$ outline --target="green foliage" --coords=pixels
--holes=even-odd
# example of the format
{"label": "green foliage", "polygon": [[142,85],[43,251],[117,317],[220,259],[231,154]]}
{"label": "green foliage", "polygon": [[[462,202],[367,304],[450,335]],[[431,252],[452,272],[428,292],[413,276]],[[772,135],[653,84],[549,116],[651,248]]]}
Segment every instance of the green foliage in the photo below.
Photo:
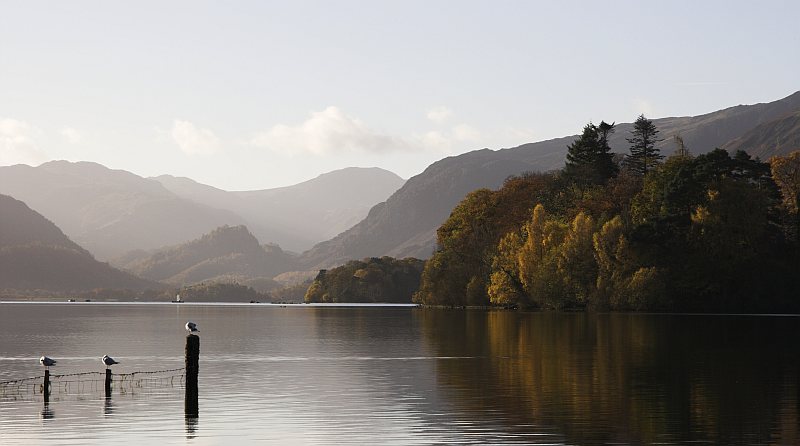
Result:
{"label": "green foliage", "polygon": [[625,165],[633,172],[640,175],[645,175],[656,167],[663,157],[655,146],[658,141],[657,136],[659,132],[654,124],[642,114],[636,119],[631,135],[627,140],[630,144],[630,153],[625,160]]}
{"label": "green foliage", "polygon": [[351,261],[344,265],[330,270],[321,270],[305,293],[304,302],[312,302],[335,303],[339,302],[382,303],[410,303],[412,294],[418,289],[424,261],[412,258],[396,259],[388,257],[365,259],[361,261]]}
{"label": "green foliage", "polygon": [[584,128],[581,136],[568,147],[568,152],[566,156],[565,176],[571,180],[586,184],[602,184],[617,174],[618,168],[613,159],[608,142],[608,138],[614,131],[614,125],[602,121],[597,127],[590,122]]}

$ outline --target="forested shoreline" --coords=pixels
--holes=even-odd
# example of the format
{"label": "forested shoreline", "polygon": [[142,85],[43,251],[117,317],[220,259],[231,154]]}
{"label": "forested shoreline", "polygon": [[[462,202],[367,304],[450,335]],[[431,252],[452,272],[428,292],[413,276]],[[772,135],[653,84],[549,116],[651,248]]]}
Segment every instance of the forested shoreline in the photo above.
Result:
{"label": "forested shoreline", "polygon": [[740,150],[732,155],[720,148],[694,157],[684,146],[680,136],[675,136],[676,152],[666,159],[655,149],[659,130],[646,118],[640,115],[628,140],[631,152],[623,157],[611,153],[607,138],[614,130],[614,124],[587,124],[581,136],[569,147],[565,167],[558,172],[525,174],[508,178],[500,190],[479,189],[467,195],[437,232],[437,250],[426,263],[414,302],[426,305],[463,306],[497,306],[549,310],[587,310],[711,312],[795,312],[800,310],[800,260],[798,240],[798,191],[800,187],[800,151],[764,162]]}

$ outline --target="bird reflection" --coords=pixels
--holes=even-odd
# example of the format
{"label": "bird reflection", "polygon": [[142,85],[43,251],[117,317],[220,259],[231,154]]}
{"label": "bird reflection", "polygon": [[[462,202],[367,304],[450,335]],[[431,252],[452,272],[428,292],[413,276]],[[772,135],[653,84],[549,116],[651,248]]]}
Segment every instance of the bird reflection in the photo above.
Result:
{"label": "bird reflection", "polygon": [[49,402],[45,401],[43,405],[42,409],[40,412],[40,418],[43,420],[49,420],[54,418],[54,413],[52,409],[50,407]]}
{"label": "bird reflection", "polygon": [[104,416],[110,416],[114,414],[115,408],[111,397],[109,396],[108,396],[104,398],[103,411]]}
{"label": "bird reflection", "polygon": [[199,417],[197,416],[192,416],[187,414],[185,418],[185,422],[186,436],[187,439],[194,439],[197,435],[196,430],[197,432]]}

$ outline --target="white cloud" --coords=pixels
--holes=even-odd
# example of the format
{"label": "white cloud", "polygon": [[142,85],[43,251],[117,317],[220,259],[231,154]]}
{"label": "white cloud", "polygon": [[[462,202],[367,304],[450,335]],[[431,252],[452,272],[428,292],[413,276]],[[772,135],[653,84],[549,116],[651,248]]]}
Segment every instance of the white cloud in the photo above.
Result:
{"label": "white cloud", "polygon": [[439,106],[432,109],[427,112],[427,118],[432,121],[438,124],[442,124],[450,118],[453,114],[452,110],[444,106]]}
{"label": "white cloud", "polygon": [[345,113],[337,107],[329,106],[324,111],[312,112],[307,120],[297,125],[287,125],[279,124],[264,132],[258,134],[250,141],[254,145],[289,154],[302,153],[304,152],[321,155],[337,152],[385,152],[408,147],[402,139],[386,135],[369,128],[364,122]]}
{"label": "white cloud", "polygon": [[82,135],[75,129],[68,126],[63,126],[60,131],[61,136],[70,144],[76,144],[82,141]]}
{"label": "white cloud", "polygon": [[219,150],[220,140],[211,130],[196,127],[192,122],[180,120],[174,120],[171,132],[172,139],[179,147],[184,152],[189,155],[210,155],[215,153]]}
{"label": "white cloud", "polygon": [[410,145],[424,149],[446,153],[452,153],[460,150],[469,149],[476,149],[478,143],[484,139],[483,135],[476,129],[466,124],[461,123],[445,130],[433,130],[417,135],[411,136],[409,144]]}
{"label": "white cloud", "polygon": [[35,141],[35,135],[39,132],[25,122],[17,120],[0,118],[0,165],[24,164],[37,165],[48,160],[44,152],[40,150]]}
{"label": "white cloud", "polygon": [[[386,134],[375,131],[362,121],[346,113],[337,107],[331,106],[322,111],[312,112],[307,120],[296,125],[277,125],[266,131],[256,134],[249,142],[252,146],[262,147],[288,155],[296,155],[308,153],[320,156],[327,156],[345,153],[383,153],[400,150],[409,151],[429,151],[444,154],[451,154],[480,148],[483,143],[490,142],[498,145],[510,140],[521,143],[530,142],[531,131],[507,129],[487,133],[465,123],[428,129],[408,135],[400,136]],[[440,106],[445,112],[437,113],[428,112],[429,117],[447,119],[452,112]]]}

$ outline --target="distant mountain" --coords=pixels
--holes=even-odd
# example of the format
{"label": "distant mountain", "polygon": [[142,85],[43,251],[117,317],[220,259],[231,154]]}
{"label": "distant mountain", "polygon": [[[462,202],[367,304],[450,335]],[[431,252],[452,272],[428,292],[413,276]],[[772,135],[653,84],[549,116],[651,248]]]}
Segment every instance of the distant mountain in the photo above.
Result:
{"label": "distant mountain", "polygon": [[329,239],[348,229],[365,217],[372,206],[385,200],[404,184],[404,180],[392,172],[378,168],[359,168],[351,167],[323,174],[313,179],[291,186],[264,190],[229,192],[198,183],[190,179],[165,175],[154,178],[177,196],[219,209],[225,209],[243,217],[258,240],[273,242],[289,250],[300,251],[308,249],[318,242]]}
{"label": "distant mountain", "polygon": [[792,151],[800,149],[800,111],[798,111],[759,125],[749,131],[743,135],[725,144],[721,148],[732,152],[743,150],[764,160],[776,155],[786,155]]}
{"label": "distant mountain", "polygon": [[481,187],[497,188],[511,174],[529,170],[539,170],[539,165],[526,159],[515,156],[515,152],[506,150],[497,152],[485,149],[437,161],[420,174],[408,180],[405,185],[386,201],[373,207],[366,218],[352,228],[329,241],[321,243],[301,256],[302,262],[310,268],[321,268],[343,264],[350,260],[387,255],[399,258],[407,257],[428,258],[432,252],[436,229],[446,218],[453,207],[469,192]]}
{"label": "distant mountain", "polygon": [[225,224],[237,225],[245,223],[242,218],[229,211],[217,209],[178,197],[159,183],[122,170],[112,170],[96,163],[82,162],[53,161],[34,167],[23,165],[0,167],[0,193],[9,194],[24,201],[34,209],[50,219],[75,241],[101,259],[109,259],[135,249],[152,249],[190,240]]}
{"label": "distant mountain", "polygon": [[271,279],[276,275],[296,268],[295,258],[274,245],[261,246],[258,241],[245,226],[222,226],[195,240],[177,246],[161,249],[153,253],[128,254],[125,258],[118,259],[117,264],[141,277],[180,286],[189,285],[205,282],[237,282],[263,291],[279,286]]}
{"label": "distant mountain", "polygon": [[158,288],[159,285],[139,278],[115,269],[107,264],[96,261],[91,254],[72,241],[54,224],[22,202],[6,195],[0,195],[0,268],[0,290],[60,292],[76,292],[102,288],[142,290]]}
{"label": "distant mountain", "polygon": [[[569,136],[496,151],[484,149],[437,161],[420,174],[410,179],[384,203],[374,206],[366,218],[350,229],[328,241],[320,243],[302,255],[301,260],[307,268],[325,268],[343,264],[348,260],[383,256],[428,258],[434,249],[436,229],[447,217],[454,206],[469,192],[482,187],[497,189],[508,176],[528,171],[547,171],[563,167],[567,147],[578,136]],[[672,136],[681,135],[688,149],[694,153],[704,153],[742,136],[751,129],[800,110],[800,91],[786,98],[770,103],[737,106],[694,117],[673,117],[652,120],[659,129],[662,140],[659,144],[663,154],[670,154],[675,148]],[[632,124],[620,123],[610,141],[613,151],[626,154],[628,145],[625,138],[629,136]],[[604,117],[598,115],[597,122]]]}

